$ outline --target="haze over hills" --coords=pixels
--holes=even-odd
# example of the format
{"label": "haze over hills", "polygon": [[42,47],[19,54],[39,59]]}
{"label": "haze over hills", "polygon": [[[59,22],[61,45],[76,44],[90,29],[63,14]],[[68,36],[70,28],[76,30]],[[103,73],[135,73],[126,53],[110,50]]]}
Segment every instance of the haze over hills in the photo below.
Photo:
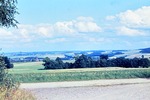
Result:
{"label": "haze over hills", "polygon": [[98,57],[103,54],[104,54],[108,55],[110,59],[113,58],[123,57],[128,58],[133,58],[137,57],[138,58],[142,57],[143,54],[145,58],[150,58],[150,48],[143,48],[143,49],[127,50],[96,50],[80,51],[51,51],[35,52],[19,52],[5,53],[4,55],[9,57],[11,60],[15,62],[20,61],[39,61],[44,59],[42,58],[48,57],[52,59],[56,59],[54,58],[59,57],[64,60],[72,60],[75,58],[73,57],[80,56],[82,54],[92,57],[94,59],[100,58]]}

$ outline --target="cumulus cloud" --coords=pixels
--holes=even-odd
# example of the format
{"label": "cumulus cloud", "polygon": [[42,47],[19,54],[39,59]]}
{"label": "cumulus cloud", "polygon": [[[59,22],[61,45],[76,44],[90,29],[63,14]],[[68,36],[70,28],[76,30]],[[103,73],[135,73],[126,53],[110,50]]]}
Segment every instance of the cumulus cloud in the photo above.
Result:
{"label": "cumulus cloud", "polygon": [[78,32],[100,32],[101,30],[101,29],[96,23],[92,22],[86,22],[80,21],[82,22],[76,22],[75,24],[75,28],[76,28]]}
{"label": "cumulus cloud", "polygon": [[137,36],[138,35],[139,36],[140,34],[141,36],[146,34],[145,33],[138,30],[129,28],[124,26],[120,27],[117,27],[117,33],[120,35],[133,36]]}
{"label": "cumulus cloud", "polygon": [[33,33],[35,33],[43,37],[53,37],[53,32],[54,30],[52,25],[48,24],[38,24],[40,25],[36,25],[34,26],[35,30]]}
{"label": "cumulus cloud", "polygon": [[55,23],[54,28],[56,32],[63,33],[75,33],[86,32],[84,33],[93,32],[101,32],[101,27],[96,24],[98,23],[95,23],[93,18],[91,17],[81,17],[83,16],[77,18],[77,19],[69,21],[61,22],[59,22]]}
{"label": "cumulus cloud", "polygon": [[[131,36],[135,35],[133,36],[140,35],[144,35],[148,33],[147,30],[150,30],[150,17],[149,19],[150,13],[150,6],[145,6],[143,7],[142,7],[136,10],[128,10],[115,15],[116,16],[107,16],[106,19],[110,21],[111,20],[116,21],[114,22],[118,22],[119,28],[118,26],[117,31],[119,32],[120,29],[120,34],[127,35]],[[119,26],[124,26],[122,27]],[[146,28],[146,32],[145,30]]]}
{"label": "cumulus cloud", "polygon": [[9,36],[7,37],[12,36],[12,33],[11,32],[4,29],[1,29],[0,27],[0,36],[1,38],[5,36]]}
{"label": "cumulus cloud", "polygon": [[64,22],[56,22],[53,27],[55,31],[55,32],[59,33],[70,34],[75,32],[77,31],[73,28],[73,24],[75,24],[71,21],[67,21],[69,22],[66,21]]}
{"label": "cumulus cloud", "polygon": [[85,17],[81,16],[73,20],[67,21],[55,22],[57,23],[52,24],[48,24],[46,23],[42,24],[30,25],[26,25],[22,24],[18,25],[18,29],[10,29],[12,30],[4,29],[0,29],[0,36],[4,38],[3,39],[10,37],[9,39],[14,41],[18,42],[18,39],[21,42],[28,42],[35,41],[39,39],[47,40],[52,43],[59,42],[67,41],[64,39],[66,38],[59,38],[62,37],[79,37],[82,32],[87,33],[97,32],[101,32],[101,27],[96,24],[98,23],[95,23],[93,18],[91,17]]}
{"label": "cumulus cloud", "polygon": [[143,7],[138,9],[134,11],[129,10],[125,12],[121,13],[116,16],[117,17],[119,18],[121,23],[127,26],[132,27],[150,27],[150,17],[149,19],[150,13],[150,6],[148,7]]}

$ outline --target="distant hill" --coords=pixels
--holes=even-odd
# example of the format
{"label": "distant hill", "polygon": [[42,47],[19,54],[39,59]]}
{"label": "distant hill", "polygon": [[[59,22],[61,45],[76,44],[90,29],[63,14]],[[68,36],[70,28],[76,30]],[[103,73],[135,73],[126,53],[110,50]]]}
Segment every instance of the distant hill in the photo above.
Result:
{"label": "distant hill", "polygon": [[110,59],[115,58],[122,57],[129,58],[133,58],[137,57],[138,58],[142,57],[143,54],[145,58],[150,58],[150,48],[143,48],[143,49],[127,50],[97,50],[81,51],[54,51],[50,52],[52,51],[35,52],[19,52],[5,53],[4,55],[9,57],[12,61],[16,62],[20,62],[37,61],[42,61],[45,57],[49,57],[51,59],[56,59],[56,57],[59,57],[64,60],[73,60],[74,58],[83,54],[91,57],[94,59],[99,59],[100,55],[104,54],[108,55]]}
{"label": "distant hill", "polygon": [[146,48],[142,49],[139,50],[141,50],[140,53],[150,53],[150,48]]}

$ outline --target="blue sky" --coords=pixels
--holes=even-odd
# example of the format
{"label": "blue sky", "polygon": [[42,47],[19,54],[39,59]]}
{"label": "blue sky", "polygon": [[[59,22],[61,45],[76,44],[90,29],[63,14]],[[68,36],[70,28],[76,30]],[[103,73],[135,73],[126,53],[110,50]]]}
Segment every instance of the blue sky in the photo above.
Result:
{"label": "blue sky", "polygon": [[18,29],[14,28],[7,29],[5,28],[0,28],[0,46],[3,52],[13,52],[20,51],[24,52],[35,51],[48,51],[81,50],[102,50],[125,49],[136,49],[141,48],[150,47],[150,0],[42,0],[18,0],[18,5],[17,3],[18,10],[20,14],[15,17],[20,23],[18,25]]}

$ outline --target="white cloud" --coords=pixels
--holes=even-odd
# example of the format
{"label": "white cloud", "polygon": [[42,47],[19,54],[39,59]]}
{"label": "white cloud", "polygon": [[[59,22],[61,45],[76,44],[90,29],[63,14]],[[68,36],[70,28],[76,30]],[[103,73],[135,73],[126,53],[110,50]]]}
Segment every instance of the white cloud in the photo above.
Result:
{"label": "white cloud", "polygon": [[150,27],[150,17],[149,19],[150,15],[150,6],[145,6],[143,7],[138,9],[134,11],[130,10],[128,10],[125,12],[119,13],[121,14],[116,15],[116,18],[118,18],[121,24],[122,23],[124,25],[131,27]]}
{"label": "white cloud", "polygon": [[35,33],[39,33],[37,34],[43,37],[52,37],[53,36],[53,32],[54,30],[52,26],[53,25],[47,24],[41,24],[39,25],[35,25],[34,29],[35,28],[34,34]]}
{"label": "white cloud", "polygon": [[92,22],[84,22],[80,21],[82,22],[76,22],[75,24],[75,28],[76,28],[78,32],[100,32],[101,30],[101,29],[96,23]]}
{"label": "white cloud", "polygon": [[[136,36],[148,34],[147,30],[150,30],[150,6],[145,6],[143,7],[142,7],[138,9],[133,11],[134,10],[128,10],[115,15],[116,16],[107,16],[106,19],[109,20],[113,20],[113,22],[118,22],[119,27],[120,28],[119,29],[117,28],[117,32],[118,32],[123,35],[134,36]],[[112,27],[114,27],[113,24]],[[124,26],[122,27],[119,26]],[[117,25],[116,28],[117,27],[118,27]]]}
{"label": "white cloud", "polygon": [[54,28],[55,32],[59,33],[70,34],[75,32],[75,29],[73,27],[73,22],[71,21],[66,22],[68,21],[64,22],[57,22],[54,24]]}
{"label": "white cloud", "polygon": [[54,28],[56,32],[68,34],[71,33],[75,33],[86,32],[84,33],[93,32],[101,32],[101,27],[99,26],[95,23],[93,18],[91,17],[86,17],[80,16],[82,17],[79,17],[75,20],[67,21],[63,22],[59,22],[55,23]]}
{"label": "white cloud", "polygon": [[120,27],[117,27],[117,33],[120,35],[132,36],[136,36],[139,35],[137,36],[142,35],[140,36],[145,35],[145,33],[137,30],[135,29],[131,29],[124,26]]}
{"label": "white cloud", "polygon": [[1,29],[0,27],[0,36],[1,38],[6,36],[10,37],[8,36],[12,36],[12,33],[11,32],[4,29]]}
{"label": "white cloud", "polygon": [[[69,37],[72,38],[82,38],[81,36],[85,34],[86,33],[96,32],[100,32],[101,30],[100,26],[99,26],[95,23],[93,18],[91,17],[86,17],[80,16],[82,17],[79,17],[74,20],[67,21],[57,22],[53,24],[45,24],[27,25],[22,24],[18,25],[18,29],[0,29],[0,35],[2,39],[2,36],[4,41],[5,39],[9,37],[10,38],[6,40],[8,40],[13,41],[17,43],[18,41],[21,42],[30,42],[39,40],[44,41],[42,40],[47,40],[52,43],[58,42],[62,42],[67,41],[64,39]],[[83,34],[79,32],[84,32],[84,34]],[[1,39],[0,41],[2,41]],[[64,38],[61,38],[62,37]]]}
{"label": "white cloud", "polygon": [[58,38],[54,39],[46,40],[46,42],[51,43],[55,43],[64,42],[68,41],[64,38]]}

